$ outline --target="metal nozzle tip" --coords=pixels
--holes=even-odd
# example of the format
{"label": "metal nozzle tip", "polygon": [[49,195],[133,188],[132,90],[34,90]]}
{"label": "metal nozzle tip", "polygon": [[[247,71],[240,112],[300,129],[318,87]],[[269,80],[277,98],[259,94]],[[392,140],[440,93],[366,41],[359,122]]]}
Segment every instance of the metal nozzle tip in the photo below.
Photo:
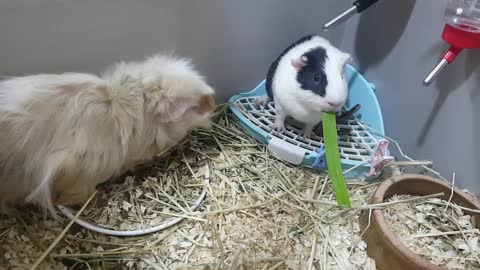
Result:
{"label": "metal nozzle tip", "polygon": [[333,28],[341,24],[347,20],[354,15],[357,14],[357,10],[356,6],[352,6],[352,7],[345,11],[341,14],[331,20],[323,25],[323,31],[325,32],[332,28]]}
{"label": "metal nozzle tip", "polygon": [[424,79],[423,84],[425,86],[429,86],[436,78],[439,74],[443,68],[449,64],[447,60],[446,59],[442,59],[434,68],[426,78]]}
{"label": "metal nozzle tip", "polygon": [[427,81],[429,80],[425,79],[422,84],[424,84],[422,85],[427,87],[430,86],[432,81]]}

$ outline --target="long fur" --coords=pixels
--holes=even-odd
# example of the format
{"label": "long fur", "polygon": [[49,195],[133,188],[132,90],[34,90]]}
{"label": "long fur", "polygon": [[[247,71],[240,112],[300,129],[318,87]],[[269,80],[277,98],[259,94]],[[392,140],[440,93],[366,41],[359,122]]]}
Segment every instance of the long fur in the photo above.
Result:
{"label": "long fur", "polygon": [[193,128],[209,126],[209,116],[214,108],[213,96],[215,92],[194,69],[188,60],[164,55],[156,55],[143,61],[115,64],[101,76],[79,73],[43,74],[12,78],[0,82],[0,205],[7,206],[28,202],[32,202],[48,209],[54,213],[54,204],[72,205],[83,203],[93,192],[97,184],[104,182],[147,160],[178,142]]}

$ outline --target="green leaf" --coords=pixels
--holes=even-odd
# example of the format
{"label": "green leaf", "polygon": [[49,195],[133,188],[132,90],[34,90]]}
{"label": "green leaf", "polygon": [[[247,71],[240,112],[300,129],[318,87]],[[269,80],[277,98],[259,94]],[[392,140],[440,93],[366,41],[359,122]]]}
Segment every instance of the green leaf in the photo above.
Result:
{"label": "green leaf", "polygon": [[328,113],[324,112],[322,119],[324,139],[327,163],[328,167],[328,171],[332,181],[334,191],[335,191],[337,203],[342,206],[351,207],[350,199],[345,183],[340,159],[337,135],[336,116],[334,113]]}

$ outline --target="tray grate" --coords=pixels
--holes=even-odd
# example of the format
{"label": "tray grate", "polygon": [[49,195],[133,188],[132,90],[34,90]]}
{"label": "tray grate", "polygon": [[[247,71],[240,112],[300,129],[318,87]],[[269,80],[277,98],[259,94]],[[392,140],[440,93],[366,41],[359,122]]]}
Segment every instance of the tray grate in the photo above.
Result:
{"label": "tray grate", "polygon": [[[271,130],[270,128],[274,122],[275,118],[275,110],[274,103],[270,102],[264,110],[256,104],[257,96],[250,96],[246,97],[241,97],[234,102],[235,107],[252,123],[259,128],[273,136],[278,138],[288,143],[304,149],[308,153],[313,154],[315,150],[323,145],[323,138],[317,135],[316,130],[308,140],[299,135],[303,125],[294,119],[288,118],[285,125],[287,132],[279,133]],[[347,130],[346,134],[339,138],[340,159],[362,162],[369,161],[371,153],[374,149],[378,141],[371,133],[366,130],[355,120],[351,120],[345,125],[337,125],[339,127]],[[318,129],[320,125],[315,128]]]}

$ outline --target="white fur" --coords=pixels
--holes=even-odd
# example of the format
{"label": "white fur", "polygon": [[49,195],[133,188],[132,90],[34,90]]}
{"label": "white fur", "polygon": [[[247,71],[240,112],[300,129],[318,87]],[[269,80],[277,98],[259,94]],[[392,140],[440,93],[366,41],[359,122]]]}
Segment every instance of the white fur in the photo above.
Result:
{"label": "white fur", "polygon": [[[283,122],[286,116],[290,116],[308,125],[307,129],[310,129],[321,121],[323,111],[336,111],[342,108],[347,99],[348,93],[348,85],[344,74],[345,70],[345,66],[351,59],[350,55],[336,48],[327,40],[319,36],[315,36],[310,40],[295,46],[280,59],[276,72],[272,80],[272,87],[277,115],[278,120],[276,124],[277,128],[282,126]],[[325,48],[327,57],[325,64],[325,72],[328,82],[326,89],[326,95],[322,97],[310,91],[302,90],[300,84],[296,81],[297,70],[292,66],[291,61],[298,59],[305,53],[317,47],[321,47]],[[330,106],[328,102],[336,103],[338,106]]]}
{"label": "white fur", "polygon": [[118,175],[176,144],[192,129],[198,127],[208,127],[211,110],[203,111],[200,100],[207,95],[213,103],[214,91],[194,69],[188,60],[162,55],[157,55],[140,62],[120,63],[113,66],[100,77],[94,75],[78,73],[44,74],[13,78],[0,82],[0,181],[0,205],[18,204],[27,199],[53,211],[53,203],[70,204],[81,204],[94,190],[96,185]]}

